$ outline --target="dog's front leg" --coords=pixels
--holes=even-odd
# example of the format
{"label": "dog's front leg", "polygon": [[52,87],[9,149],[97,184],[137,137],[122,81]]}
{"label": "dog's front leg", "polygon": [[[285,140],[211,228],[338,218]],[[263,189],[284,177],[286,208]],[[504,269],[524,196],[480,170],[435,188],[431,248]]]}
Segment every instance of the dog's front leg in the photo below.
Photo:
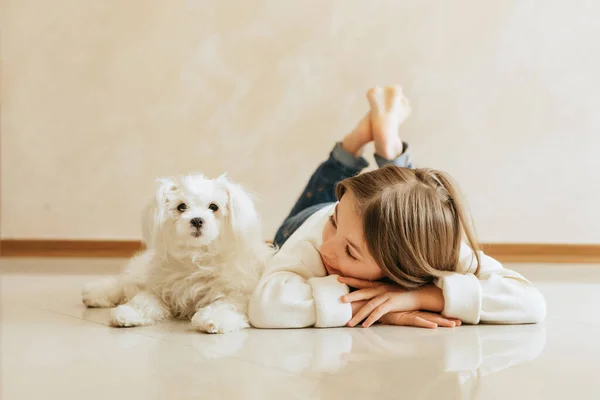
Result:
{"label": "dog's front leg", "polygon": [[117,327],[129,327],[147,325],[151,325],[160,321],[171,317],[170,311],[158,297],[148,292],[141,292],[133,297],[130,301],[113,309],[111,313],[111,325]]}
{"label": "dog's front leg", "polygon": [[92,307],[107,308],[114,307],[124,302],[123,287],[123,283],[119,277],[109,277],[87,284],[82,291],[82,302],[88,307]]}
{"label": "dog's front leg", "polygon": [[239,311],[235,305],[225,300],[221,300],[214,303],[197,311],[192,318],[191,323],[192,327],[197,330],[209,333],[226,333],[241,330],[250,326],[247,318],[245,314]]}
{"label": "dog's front leg", "polygon": [[115,277],[109,277],[92,282],[84,287],[82,294],[82,301],[87,307],[94,308],[111,308],[127,302],[131,298],[141,289],[141,284],[128,277],[120,276]]}
{"label": "dog's front leg", "polygon": [[131,258],[123,272],[118,276],[101,279],[86,285],[82,292],[82,301],[88,307],[111,308],[125,303],[134,297],[137,293],[141,292],[145,284],[146,271],[155,253],[149,249]]}

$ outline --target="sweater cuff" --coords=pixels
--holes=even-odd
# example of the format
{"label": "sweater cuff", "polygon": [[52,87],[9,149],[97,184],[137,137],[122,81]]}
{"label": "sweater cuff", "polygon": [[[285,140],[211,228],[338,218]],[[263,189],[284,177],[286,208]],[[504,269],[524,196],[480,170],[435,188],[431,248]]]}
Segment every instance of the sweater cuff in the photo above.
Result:
{"label": "sweater cuff", "polygon": [[482,298],[482,293],[481,286],[476,276],[472,274],[466,274],[452,273],[437,280],[435,284],[442,290],[445,304],[442,315],[446,317],[460,319],[462,322],[470,324],[478,324],[481,316]]}
{"label": "sweater cuff", "polygon": [[345,284],[338,281],[338,275],[330,275],[326,277],[309,278],[308,282],[312,289],[312,293],[315,305],[316,315],[316,320],[315,327],[338,327],[345,326],[348,321],[352,318],[352,308],[350,303],[343,303],[340,298],[349,293],[349,287]]}

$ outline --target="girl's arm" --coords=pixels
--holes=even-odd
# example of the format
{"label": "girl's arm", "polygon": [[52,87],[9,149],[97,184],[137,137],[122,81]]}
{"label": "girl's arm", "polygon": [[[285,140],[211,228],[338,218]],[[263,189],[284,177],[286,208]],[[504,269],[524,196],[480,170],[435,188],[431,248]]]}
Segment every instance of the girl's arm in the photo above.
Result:
{"label": "girl's arm", "polygon": [[543,321],[546,315],[546,303],[544,297],[530,282],[517,272],[504,268],[500,262],[480,252],[480,269],[477,275],[468,272],[475,269],[475,259],[472,250],[464,243],[461,249],[461,264],[468,273],[452,273],[436,281],[436,286],[440,288],[443,294],[444,304],[442,315],[459,319],[466,323],[476,324],[480,323],[511,324],[536,323]]}
{"label": "girl's arm", "polygon": [[311,241],[305,240],[300,242],[287,244],[270,260],[266,270],[251,298],[249,306],[249,318],[252,325],[258,328],[298,328],[314,326],[319,327],[333,327],[344,326],[352,316],[352,308],[350,304],[341,303],[340,298],[349,292],[348,286],[338,281],[338,275],[327,276],[316,247]]}

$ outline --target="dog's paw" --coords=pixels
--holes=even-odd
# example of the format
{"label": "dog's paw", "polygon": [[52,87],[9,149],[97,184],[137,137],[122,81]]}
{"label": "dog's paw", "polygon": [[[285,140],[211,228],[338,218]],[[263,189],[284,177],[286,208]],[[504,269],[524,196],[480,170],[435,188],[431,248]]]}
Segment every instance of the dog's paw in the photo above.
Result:
{"label": "dog's paw", "polygon": [[138,311],[129,305],[125,304],[117,307],[111,310],[111,317],[110,322],[111,326],[118,327],[133,327],[137,326],[144,325],[144,321],[143,318]]}
{"label": "dog's paw", "polygon": [[82,289],[82,301],[85,306],[92,308],[111,308],[121,304],[122,298],[117,282],[112,278],[107,278],[109,279],[102,280],[88,284]]}
{"label": "dog's paw", "polygon": [[211,333],[218,333],[222,334],[237,331],[249,327],[248,321],[245,315],[236,311],[232,305],[226,304],[215,304],[204,308],[195,313],[191,321],[191,324],[194,329],[204,332]]}

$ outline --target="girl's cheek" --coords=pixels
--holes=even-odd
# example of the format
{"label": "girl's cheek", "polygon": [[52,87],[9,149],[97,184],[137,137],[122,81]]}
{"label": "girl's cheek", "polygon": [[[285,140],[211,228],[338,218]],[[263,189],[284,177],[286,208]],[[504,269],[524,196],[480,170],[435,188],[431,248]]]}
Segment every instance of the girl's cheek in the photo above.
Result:
{"label": "girl's cheek", "polygon": [[377,280],[381,279],[385,277],[385,275],[381,269],[379,268],[376,269],[378,270],[374,271],[374,275],[373,279],[376,280]]}

